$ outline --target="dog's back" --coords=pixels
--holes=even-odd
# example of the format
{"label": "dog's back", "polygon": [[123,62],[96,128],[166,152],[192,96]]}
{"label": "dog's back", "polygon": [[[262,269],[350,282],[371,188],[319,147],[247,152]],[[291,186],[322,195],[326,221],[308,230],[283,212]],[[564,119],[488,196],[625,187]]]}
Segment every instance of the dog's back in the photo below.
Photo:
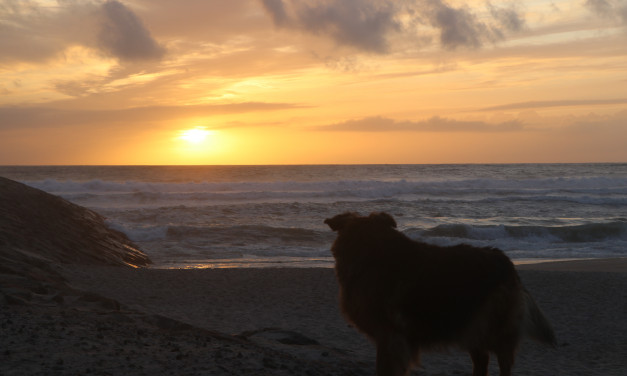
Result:
{"label": "dog's back", "polygon": [[[441,247],[413,241],[395,229],[396,223],[392,217],[384,213],[374,213],[367,217],[346,213],[324,221],[339,234],[332,248],[336,263],[336,271],[340,287],[340,303],[345,316],[377,344],[378,354],[377,359],[379,374],[404,374],[421,349],[440,348],[453,345],[469,350],[475,363],[476,375],[483,374],[482,365],[484,357],[487,371],[487,351],[495,351],[500,358],[512,358],[523,330],[526,313],[533,311],[543,317],[539,309],[528,309],[529,300],[512,263],[500,250],[492,248],[480,248],[464,245]],[[538,339],[549,342],[554,341],[552,330],[546,331],[546,324]]]}

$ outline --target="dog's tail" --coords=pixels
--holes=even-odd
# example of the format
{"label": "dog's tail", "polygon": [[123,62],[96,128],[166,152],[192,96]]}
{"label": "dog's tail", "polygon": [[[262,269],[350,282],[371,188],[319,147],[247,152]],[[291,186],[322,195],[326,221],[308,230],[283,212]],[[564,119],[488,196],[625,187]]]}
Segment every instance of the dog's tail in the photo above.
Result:
{"label": "dog's tail", "polygon": [[524,319],[523,332],[532,339],[545,344],[555,347],[557,346],[557,341],[553,330],[548,320],[538,306],[528,291],[524,290],[523,292],[524,310]]}

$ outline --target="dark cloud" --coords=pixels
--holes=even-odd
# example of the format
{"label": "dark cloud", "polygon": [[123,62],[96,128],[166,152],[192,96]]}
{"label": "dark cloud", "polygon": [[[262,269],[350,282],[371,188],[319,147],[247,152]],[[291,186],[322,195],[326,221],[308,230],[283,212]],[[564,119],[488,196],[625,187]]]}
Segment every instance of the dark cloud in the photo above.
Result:
{"label": "dark cloud", "polygon": [[481,21],[474,10],[466,6],[455,7],[442,0],[411,0],[402,2],[387,0],[315,0],[304,2],[293,0],[261,0],[264,7],[273,20],[276,26],[304,31],[311,34],[329,36],[338,44],[353,47],[363,51],[378,53],[385,53],[391,50],[391,36],[397,34],[414,40],[419,39],[416,33],[426,34],[431,27],[438,33],[441,46],[447,49],[454,49],[459,47],[476,48],[487,42],[494,42],[504,38],[506,32],[520,31],[524,27],[525,21],[521,14],[514,8],[495,7],[488,3],[489,19]]}
{"label": "dark cloud", "polygon": [[488,111],[511,110],[527,109],[538,108],[559,107],[585,106],[598,105],[604,105],[627,104],[627,98],[617,99],[593,100],[565,100],[543,101],[534,101],[513,103],[502,105],[487,107],[476,110],[478,111]]}
{"label": "dark cloud", "polygon": [[272,16],[274,24],[280,27],[287,26],[289,19],[284,4],[282,0],[262,0],[262,4],[268,13]]}
{"label": "dark cloud", "polygon": [[157,59],[163,56],[165,51],[153,37],[137,15],[128,7],[116,0],[104,1],[58,1],[58,6],[48,7],[35,2],[27,1],[0,0],[0,61],[24,61],[40,63],[59,55],[71,46],[80,45],[94,49],[125,61]]}
{"label": "dark cloud", "polygon": [[442,46],[448,49],[454,49],[461,46],[467,47],[476,48],[482,45],[485,35],[487,35],[489,30],[486,25],[478,21],[476,17],[469,9],[463,8],[454,8],[440,0],[429,0],[426,2],[430,10],[429,18],[431,25],[440,31],[440,41]]}
{"label": "dark cloud", "polygon": [[525,28],[526,22],[519,12],[519,11],[512,7],[510,8],[501,8],[494,6],[490,3],[488,3],[488,7],[493,18],[505,29],[512,32],[517,32],[522,30]]}
{"label": "dark cloud", "polygon": [[164,55],[165,51],[153,38],[140,19],[127,7],[118,1],[111,0],[105,2],[102,6],[103,16],[104,20],[98,35],[98,41],[99,45],[102,49],[123,60],[142,60],[159,59]]}
{"label": "dark cloud", "polygon": [[355,47],[364,51],[379,53],[385,53],[388,49],[387,35],[391,32],[399,30],[400,26],[396,19],[395,9],[393,2],[387,1],[357,0],[335,0],[304,2],[276,0],[262,0],[263,6],[271,16],[276,26],[295,28],[314,34],[329,36],[338,44]]}
{"label": "dark cloud", "polygon": [[621,22],[625,25],[627,25],[627,1],[623,0],[586,0],[585,5],[588,9],[597,15],[604,18],[609,19],[617,20]]}
{"label": "dark cloud", "polygon": [[337,2],[309,5],[305,5],[299,12],[299,20],[306,30],[315,33],[322,33],[330,35],[340,44],[349,45],[367,51],[382,53],[388,51],[388,43],[386,39],[388,33],[399,29],[399,25],[395,19],[395,15],[391,5],[384,2],[376,3],[360,0],[342,0]]}
{"label": "dark cloud", "polygon": [[354,120],[350,120],[343,122],[325,126],[318,127],[317,130],[328,131],[371,132],[397,132],[401,131],[410,132],[506,132],[523,130],[523,126],[520,122],[514,121],[497,124],[490,124],[479,121],[460,121],[436,116],[423,121],[398,121],[393,119],[382,117],[370,117]]}
{"label": "dark cloud", "polygon": [[518,32],[524,29],[526,23],[522,14],[512,6],[508,8],[497,7],[488,2],[487,7],[490,17],[481,21],[474,10],[468,7],[454,7],[442,0],[419,0],[424,6],[426,13],[426,18],[433,27],[439,31],[441,46],[447,49],[455,49],[459,47],[470,48],[478,48],[487,42],[492,43],[505,39],[506,32]]}

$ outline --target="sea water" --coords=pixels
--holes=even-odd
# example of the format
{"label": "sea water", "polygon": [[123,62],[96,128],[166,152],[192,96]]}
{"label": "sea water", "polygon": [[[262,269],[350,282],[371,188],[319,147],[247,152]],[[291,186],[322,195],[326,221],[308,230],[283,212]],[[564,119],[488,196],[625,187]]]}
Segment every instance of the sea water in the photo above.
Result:
{"label": "sea water", "polygon": [[274,267],[283,266],[332,267],[333,261],[329,250],[336,235],[323,223],[325,218],[349,211],[365,214],[383,210],[394,216],[400,230],[413,239],[440,245],[464,243],[502,248],[513,260],[618,257],[627,257],[627,164],[545,164],[461,165],[327,165],[279,166],[0,166],[0,175],[46,191],[105,215],[110,226],[125,233],[154,261],[156,267]]}

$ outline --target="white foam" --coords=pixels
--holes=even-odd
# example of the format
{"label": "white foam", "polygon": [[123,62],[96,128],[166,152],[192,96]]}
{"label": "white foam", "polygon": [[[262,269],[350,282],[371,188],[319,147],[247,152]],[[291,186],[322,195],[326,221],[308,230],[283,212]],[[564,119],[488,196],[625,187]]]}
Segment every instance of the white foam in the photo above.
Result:
{"label": "white foam", "polygon": [[150,241],[163,240],[166,238],[168,230],[168,226],[153,226],[149,225],[139,226],[134,226],[126,225],[108,220],[106,222],[109,227],[125,234],[130,240],[137,242],[146,242]]}

